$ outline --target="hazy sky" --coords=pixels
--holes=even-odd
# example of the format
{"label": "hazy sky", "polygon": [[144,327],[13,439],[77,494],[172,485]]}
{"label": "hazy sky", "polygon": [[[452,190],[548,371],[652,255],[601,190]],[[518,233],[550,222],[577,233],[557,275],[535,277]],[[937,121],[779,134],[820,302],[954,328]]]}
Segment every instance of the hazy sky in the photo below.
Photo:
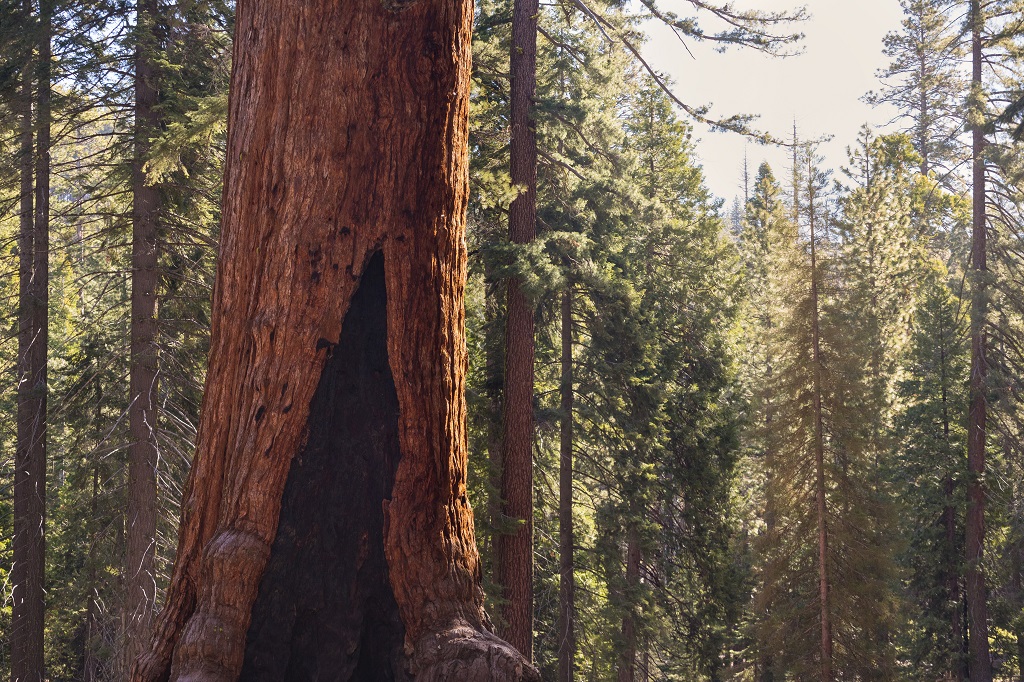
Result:
{"label": "hazy sky", "polygon": [[[669,73],[675,82],[674,91],[689,104],[713,103],[712,112],[721,117],[734,113],[760,114],[754,126],[778,136],[790,137],[794,118],[802,137],[833,135],[833,139],[821,147],[828,166],[836,169],[846,162],[845,148],[853,143],[862,124],[868,123],[877,128],[889,121],[893,110],[875,109],[860,101],[860,97],[877,86],[876,71],[887,64],[887,58],[881,53],[884,34],[899,27],[902,15],[898,0],[809,0],[804,3],[812,16],[800,29],[806,35],[801,55],[781,59],[734,47],[722,55],[707,47],[689,44],[694,58],[666,28],[652,25],[644,55],[654,68]],[[788,172],[788,154],[783,150],[750,143],[737,134],[712,132],[697,125],[698,151],[712,190],[730,205],[734,197],[742,194],[742,162],[746,149],[752,175],[762,160],[769,160],[778,176]],[[734,0],[737,8],[782,9],[800,5],[776,0]],[[663,5],[685,16],[688,3],[684,0],[663,0]]]}

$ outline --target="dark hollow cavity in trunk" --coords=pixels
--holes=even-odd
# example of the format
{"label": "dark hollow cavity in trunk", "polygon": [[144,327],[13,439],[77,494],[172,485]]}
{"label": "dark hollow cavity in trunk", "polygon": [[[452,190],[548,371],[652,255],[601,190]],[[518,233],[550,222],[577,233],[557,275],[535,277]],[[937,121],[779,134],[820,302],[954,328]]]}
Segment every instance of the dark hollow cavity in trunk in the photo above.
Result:
{"label": "dark hollow cavity in trunk", "polygon": [[389,580],[383,540],[383,503],[390,499],[400,454],[398,434],[398,402],[387,353],[386,294],[383,255],[372,256],[346,314],[339,342],[328,359],[311,404],[307,444],[291,464],[284,492],[278,531],[252,612],[241,679],[246,682],[278,681],[291,682],[335,681],[378,682],[407,680],[403,651],[404,628]]}

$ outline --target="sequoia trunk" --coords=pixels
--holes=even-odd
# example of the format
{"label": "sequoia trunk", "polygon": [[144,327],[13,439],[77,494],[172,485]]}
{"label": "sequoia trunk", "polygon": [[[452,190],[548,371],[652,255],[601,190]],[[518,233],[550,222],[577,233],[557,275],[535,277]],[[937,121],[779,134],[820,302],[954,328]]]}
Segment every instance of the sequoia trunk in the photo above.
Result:
{"label": "sequoia trunk", "polygon": [[158,277],[158,216],[160,197],[158,188],[148,181],[144,168],[158,124],[155,57],[157,45],[155,30],[158,8],[156,0],[141,0],[137,5],[135,72],[135,135],[131,178],[132,200],[132,258],[129,390],[129,426],[131,437],[128,452],[126,595],[124,619],[126,670],[138,655],[144,642],[148,640],[155,608],[155,571],[157,504],[157,392],[158,366],[156,309]]}
{"label": "sequoia trunk", "polygon": [[466,486],[466,441],[464,304],[471,1],[243,0],[237,7],[220,262],[214,298],[210,361],[195,462],[186,488],[178,553],[165,608],[156,622],[152,648],[133,668],[132,680],[282,680],[332,679],[501,680],[539,679],[521,655],[489,632]]}

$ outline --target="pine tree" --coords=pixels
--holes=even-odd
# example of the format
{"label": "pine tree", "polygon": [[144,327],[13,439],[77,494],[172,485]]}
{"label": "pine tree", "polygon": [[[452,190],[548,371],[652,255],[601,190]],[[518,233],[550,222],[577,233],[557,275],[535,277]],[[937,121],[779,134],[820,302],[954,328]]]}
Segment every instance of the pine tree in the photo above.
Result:
{"label": "pine tree", "polygon": [[[747,410],[742,435],[745,452],[761,481],[755,513],[762,515],[765,537],[774,538],[776,531],[776,502],[772,496],[778,491],[773,478],[776,471],[775,457],[769,439],[775,418],[773,387],[778,360],[772,339],[781,314],[780,299],[773,295],[770,278],[778,250],[784,247],[789,234],[788,212],[783,201],[782,190],[770,166],[763,162],[758,169],[752,193],[746,201],[739,246],[743,268],[742,279],[745,289],[744,306],[740,315],[741,348],[739,381],[744,390]],[[771,653],[753,646],[751,653],[758,680],[772,680],[774,667]],[[765,600],[752,618],[755,624],[770,618],[771,604]]]}
{"label": "pine tree", "polygon": [[914,290],[927,241],[920,240],[912,220],[915,183],[914,167],[917,157],[907,136],[899,135],[874,137],[866,126],[862,131],[857,149],[850,152],[851,168],[846,171],[852,184],[841,197],[839,227],[844,306],[849,317],[848,325],[855,331],[867,361],[865,379],[867,392],[865,408],[871,423],[868,446],[875,464],[881,464],[893,448],[888,441],[894,402],[893,383],[913,310]]}
{"label": "pine tree", "polygon": [[959,3],[952,0],[901,0],[904,16],[901,30],[886,34],[883,53],[893,61],[878,74],[884,85],[879,92],[869,93],[866,99],[873,104],[890,104],[897,108],[899,118],[906,123],[901,129],[909,135],[918,154],[921,174],[926,176],[933,173],[951,185],[956,185],[957,167],[963,159],[963,150],[958,139],[963,131],[963,96],[966,86],[960,67],[963,56],[963,44],[956,23],[955,14]]}
{"label": "pine tree", "polygon": [[[856,336],[843,310],[835,244],[824,195],[828,176],[818,169],[810,152],[797,155],[795,196],[800,197],[795,213],[807,229],[806,238],[789,222],[771,258],[769,289],[783,302],[775,332],[769,338],[778,359],[771,390],[776,399],[767,446],[772,451],[773,471],[767,474],[766,508],[772,513],[774,532],[762,538],[765,555],[757,612],[766,614],[759,637],[762,656],[771,658],[771,675],[802,675],[828,680],[841,671],[843,675],[884,676],[892,666],[886,640],[889,572],[883,536],[885,514],[872,483],[868,425],[863,410],[870,409]],[[816,648],[795,648],[788,643],[805,632],[815,632]]]}
{"label": "pine tree", "polygon": [[[637,93],[626,128],[645,218],[627,223],[618,263],[631,292],[602,315],[602,326],[591,330],[593,350],[604,352],[605,398],[620,432],[611,454],[614,486],[601,518],[615,531],[602,542],[617,572],[608,580],[621,618],[618,678],[632,680],[641,668],[645,675],[688,673],[715,680],[721,673],[725,640],[722,630],[732,597],[726,563],[731,532],[728,499],[734,467],[733,414],[718,401],[729,385],[728,353],[721,332],[732,316],[731,258],[715,202],[703,186],[702,173],[693,161],[689,127],[671,112],[671,101],[649,81]],[[704,594],[699,603],[685,604],[679,598],[685,594]],[[655,627],[660,619],[670,624],[666,632]]]}
{"label": "pine tree", "polygon": [[965,634],[961,588],[962,577],[964,486],[966,475],[966,437],[968,352],[961,304],[949,287],[947,271],[941,261],[933,260],[923,275],[915,308],[912,334],[904,363],[906,377],[897,386],[902,406],[896,420],[895,433],[900,434],[900,460],[894,471],[902,492],[906,540],[903,563],[907,566],[907,605],[914,614],[906,622],[907,657],[920,679],[963,679],[966,674],[964,650]]}

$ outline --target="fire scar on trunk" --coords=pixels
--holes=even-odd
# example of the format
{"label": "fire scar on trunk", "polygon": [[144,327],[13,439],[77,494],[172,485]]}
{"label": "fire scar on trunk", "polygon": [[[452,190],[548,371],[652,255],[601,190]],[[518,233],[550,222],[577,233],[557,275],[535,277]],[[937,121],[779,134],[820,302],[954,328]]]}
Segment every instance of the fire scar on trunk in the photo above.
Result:
{"label": "fire scar on trunk", "polygon": [[370,259],[343,323],[340,340],[331,350],[310,406],[307,443],[292,461],[284,491],[277,534],[252,612],[241,679],[251,681],[360,680],[370,682],[408,679],[403,652],[404,628],[390,583],[384,549],[382,506],[390,499],[400,455],[398,431],[398,401],[388,359],[386,297],[383,258],[379,251]]}

